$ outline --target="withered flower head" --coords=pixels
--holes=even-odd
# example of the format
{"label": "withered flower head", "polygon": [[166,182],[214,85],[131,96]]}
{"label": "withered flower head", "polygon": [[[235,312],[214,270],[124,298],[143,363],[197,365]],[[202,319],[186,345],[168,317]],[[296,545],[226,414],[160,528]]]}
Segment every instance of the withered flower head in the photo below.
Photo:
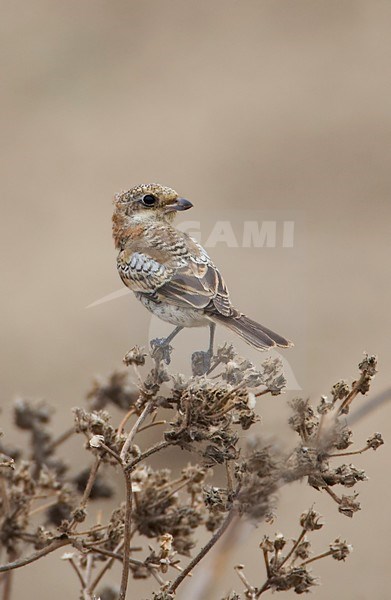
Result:
{"label": "withered flower head", "polygon": [[302,514],[300,518],[300,524],[302,528],[306,531],[315,531],[321,529],[324,525],[318,522],[322,516],[311,508],[307,512]]}
{"label": "withered flower head", "polygon": [[93,385],[87,395],[87,399],[90,401],[90,405],[93,410],[100,410],[106,407],[107,405],[112,404],[123,410],[127,410],[136,403],[139,393],[137,389],[129,380],[129,376],[127,371],[116,371],[106,378],[96,378]]}

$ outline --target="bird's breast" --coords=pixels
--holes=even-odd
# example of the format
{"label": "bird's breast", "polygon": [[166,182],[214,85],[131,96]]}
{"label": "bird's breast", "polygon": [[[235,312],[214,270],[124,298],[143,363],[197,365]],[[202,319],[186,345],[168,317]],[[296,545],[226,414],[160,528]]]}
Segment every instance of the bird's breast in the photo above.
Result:
{"label": "bird's breast", "polygon": [[136,293],[137,297],[148,310],[157,317],[176,326],[191,327],[199,327],[208,325],[209,321],[202,310],[173,305],[163,301],[157,301],[153,296],[141,293]]}

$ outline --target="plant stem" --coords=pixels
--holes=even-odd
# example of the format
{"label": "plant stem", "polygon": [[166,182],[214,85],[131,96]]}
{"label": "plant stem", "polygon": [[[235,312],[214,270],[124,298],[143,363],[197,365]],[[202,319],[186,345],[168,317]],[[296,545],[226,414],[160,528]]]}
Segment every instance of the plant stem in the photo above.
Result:
{"label": "plant stem", "polygon": [[257,593],[256,596],[256,598],[259,598],[260,596],[261,595],[270,588],[270,579],[268,578],[264,584]]}
{"label": "plant stem", "polygon": [[[13,571],[9,571],[3,574],[3,589],[2,600],[9,600],[11,599],[11,595],[13,578]],[[15,559],[16,555],[14,551],[9,554],[9,558],[11,559]]]}
{"label": "plant stem", "polygon": [[359,379],[355,383],[351,391],[345,399],[338,410],[337,416],[340,416],[341,414],[345,414],[349,412],[349,407],[352,402],[358,394],[363,383],[367,378],[367,371],[363,371]]}
{"label": "plant stem", "polygon": [[136,412],[136,409],[133,405],[128,412],[126,414],[120,423],[117,431],[118,432],[118,436],[121,434],[129,418]]}
{"label": "plant stem", "polygon": [[283,567],[292,555],[304,537],[307,530],[303,529],[300,534],[299,537],[293,545],[291,549],[283,560],[278,566],[279,569]]}
{"label": "plant stem", "polygon": [[0,566],[0,573],[9,571],[18,568],[22,567],[35,561],[45,556],[63,546],[71,544],[73,542],[67,537],[63,537],[56,539],[44,548],[39,550],[33,554],[28,557],[16,560]]}
{"label": "plant stem", "polygon": [[[165,502],[175,494],[186,486],[188,485],[191,480],[186,480],[182,482],[182,484],[177,487],[167,494],[159,499],[158,501],[148,507],[150,511],[151,510],[154,509],[161,504]],[[160,493],[161,489],[158,488]]]}
{"label": "plant stem", "polygon": [[269,578],[271,573],[269,560],[268,553],[266,549],[263,549],[263,554],[265,565],[267,577]]}
{"label": "plant stem", "polygon": [[3,502],[3,513],[7,515],[10,511],[10,504],[7,489],[7,487],[4,479],[0,479],[0,491]]}
{"label": "plant stem", "polygon": [[234,487],[232,471],[231,470],[231,465],[229,460],[226,460],[225,463],[226,470],[227,486],[228,496],[232,493]]}
{"label": "plant stem", "polygon": [[97,526],[93,526],[89,529],[84,531],[72,532],[73,537],[89,535],[93,533],[99,532],[108,529],[109,525],[95,525]]}
{"label": "plant stem", "polygon": [[80,508],[85,508],[92,490],[93,485],[95,481],[100,464],[102,458],[97,457],[94,463],[91,468],[88,480],[85,488],[83,494],[80,504]]}
{"label": "plant stem", "polygon": [[142,424],[146,418],[152,411],[154,406],[154,400],[149,400],[145,406],[142,412],[133,426],[122,448],[120,455],[121,460],[124,465],[125,463],[127,454],[133,442],[133,440],[138,431],[139,428]]}
{"label": "plant stem", "polygon": [[4,582],[2,600],[10,600],[11,596],[12,578],[13,575],[12,571],[10,571],[4,575]]}
{"label": "plant stem", "polygon": [[238,576],[239,577],[246,588],[247,592],[247,597],[251,598],[255,598],[255,589],[251,585],[247,579],[243,571],[243,565],[239,565],[235,567],[234,568]]}
{"label": "plant stem", "polygon": [[[97,457],[91,468],[90,472],[84,492],[79,505],[79,509],[83,510],[86,506],[94,484],[97,474],[101,461],[101,457]],[[74,518],[70,524],[69,529],[70,531],[76,526],[77,522]]]}
{"label": "plant stem", "polygon": [[126,500],[124,524],[124,542],[123,561],[119,600],[125,600],[129,574],[130,554],[131,524],[132,502],[132,491],[131,472],[124,469],[124,473],[126,489]]}
{"label": "plant stem", "polygon": [[72,558],[68,560],[70,564],[74,570],[80,582],[82,591],[85,589],[86,585],[85,581],[78,567],[73,559]]}
{"label": "plant stem", "polygon": [[119,455],[108,446],[102,442],[99,447],[103,449],[107,452],[122,466],[123,466]]}
{"label": "plant stem", "polygon": [[366,451],[371,447],[369,446],[368,445],[363,448],[359,450],[333,454],[327,454],[328,458],[340,457],[356,455],[361,454]]}
{"label": "plant stem", "polygon": [[236,514],[236,510],[232,508],[227,515],[221,526],[207,543],[183,570],[169,587],[167,591],[170,593],[174,593],[182,582],[187,576],[212,548],[225,532]]}
{"label": "plant stem", "polygon": [[58,498],[56,498],[56,499],[35,508],[28,513],[28,517],[30,517],[49,508],[58,504]]}
{"label": "plant stem", "polygon": [[266,394],[270,392],[270,389],[268,388],[263,389],[265,390],[260,391],[255,394],[255,397],[259,397]]}
{"label": "plant stem", "polygon": [[154,421],[148,424],[143,427],[139,428],[138,432],[141,433],[141,432],[158,425],[163,425],[167,424],[167,422],[166,420],[162,420],[160,421]]}
{"label": "plant stem", "polygon": [[126,471],[132,472],[138,464],[148,457],[164,448],[168,447],[168,446],[172,445],[172,442],[162,441],[153,446],[146,451],[138,457],[131,463],[125,467]]}
{"label": "plant stem", "polygon": [[337,504],[341,504],[341,499],[333,492],[329,486],[327,486],[323,488],[333,499]]}
{"label": "plant stem", "polygon": [[[89,592],[92,593],[108,569],[110,569],[116,559],[113,557],[105,563],[105,564],[97,575],[93,582],[91,584],[89,588]],[[116,547],[113,552],[116,553],[123,547],[124,541],[121,541]]]}
{"label": "plant stem", "polygon": [[307,560],[302,563],[301,564],[300,566],[302,567],[307,565],[313,562],[333,554],[333,550],[330,550],[325,552]]}
{"label": "plant stem", "polygon": [[[102,549],[98,548],[94,546],[90,546],[89,548],[93,553],[97,553],[120,561],[123,562],[123,555],[121,554]],[[140,560],[130,557],[129,560],[129,564],[133,564],[137,566],[143,566],[144,562]]]}
{"label": "plant stem", "polygon": [[51,444],[50,443],[47,449],[48,452],[51,452],[60,445],[71,437],[75,432],[75,431],[74,427],[72,427],[67,430],[60,435],[57,439],[53,440]]}

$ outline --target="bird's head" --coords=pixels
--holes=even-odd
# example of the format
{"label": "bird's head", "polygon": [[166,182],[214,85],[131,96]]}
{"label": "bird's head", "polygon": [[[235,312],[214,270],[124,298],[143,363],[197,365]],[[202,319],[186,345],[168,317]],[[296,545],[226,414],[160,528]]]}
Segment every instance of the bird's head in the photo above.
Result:
{"label": "bird's head", "polygon": [[159,184],[151,183],[136,186],[127,191],[116,194],[114,199],[113,232],[116,244],[124,231],[134,222],[155,219],[169,221],[173,220],[177,212],[187,210],[193,206],[191,202],[181,197],[172,189]]}

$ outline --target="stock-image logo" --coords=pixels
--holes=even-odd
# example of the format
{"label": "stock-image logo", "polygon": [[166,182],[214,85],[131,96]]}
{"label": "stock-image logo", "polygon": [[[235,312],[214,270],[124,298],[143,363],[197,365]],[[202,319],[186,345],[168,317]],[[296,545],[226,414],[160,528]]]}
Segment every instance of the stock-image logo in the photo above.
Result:
{"label": "stock-image logo", "polygon": [[201,230],[201,221],[187,221],[180,224],[178,228],[188,234],[199,242],[207,249],[222,245],[228,248],[275,248],[279,246],[283,248],[293,248],[294,244],[294,221],[290,220],[276,221],[278,220],[245,220],[241,223],[241,227],[234,227],[231,220],[216,220],[208,233],[202,237]]}

